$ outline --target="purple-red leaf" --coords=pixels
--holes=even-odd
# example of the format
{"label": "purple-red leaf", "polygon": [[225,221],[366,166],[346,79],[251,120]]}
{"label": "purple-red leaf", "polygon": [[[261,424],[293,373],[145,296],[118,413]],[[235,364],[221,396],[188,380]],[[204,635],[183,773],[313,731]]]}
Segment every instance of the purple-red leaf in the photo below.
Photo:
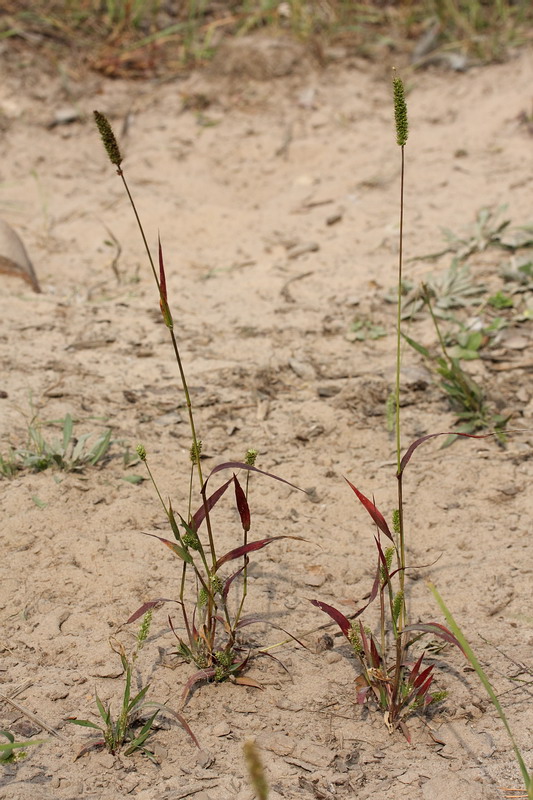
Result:
{"label": "purple-red leaf", "polygon": [[229,577],[228,577],[224,583],[222,594],[224,601],[226,601],[229,590],[233,582],[244,570],[248,564],[249,560],[250,559],[246,558],[246,563],[242,566],[234,573]]}
{"label": "purple-red leaf", "polygon": [[216,571],[225,563],[245,555],[250,552],[262,549],[273,541],[284,539],[292,539],[301,541],[305,541],[302,537],[283,535],[280,536],[268,537],[264,539],[248,543],[249,544],[239,546],[218,559],[216,563],[215,570]]}
{"label": "purple-red leaf", "polygon": [[410,672],[409,681],[411,685],[415,685],[415,682],[417,677],[425,654],[423,652]]}
{"label": "purple-red leaf", "polygon": [[250,530],[251,522],[251,517],[249,505],[245,494],[235,474],[234,473],[233,478],[235,491],[236,503],[240,517],[242,526],[244,531],[247,532]]}
{"label": "purple-red leaf", "polygon": [[305,490],[274,474],[258,469],[258,468],[243,462],[232,461],[230,462],[226,462],[213,468],[206,480],[201,491],[205,491],[206,486],[212,475],[222,470],[229,469],[243,469],[261,474],[288,485],[299,491],[305,492]]}
{"label": "purple-red leaf", "polygon": [[[233,479],[230,479],[215,491],[210,497],[205,499],[204,503],[200,507],[193,516],[191,522],[191,526],[196,533],[206,516],[206,513],[210,512],[225,492]],[[207,481],[204,485],[203,490],[205,490]]]}
{"label": "purple-red leaf", "polygon": [[184,561],[189,564],[193,564],[193,559],[189,552],[183,547],[171,541],[157,535],[142,531],[141,533],[144,535],[150,536],[157,539],[164,544],[176,554],[180,558]]}
{"label": "purple-red leaf", "polygon": [[371,665],[376,669],[380,667],[381,663],[381,658],[378,651],[374,641],[374,637],[371,637],[370,642],[370,648],[372,663]]}
{"label": "purple-red leaf", "polygon": [[196,684],[203,682],[207,682],[215,676],[215,668],[208,668],[196,672],[187,680],[182,693],[182,697],[183,705],[185,705],[191,691]]}
{"label": "purple-red leaf", "polygon": [[394,541],[385,518],[372,502],[353,485],[349,480],[345,478],[346,481],[349,485],[381,531],[392,541]]}
{"label": "purple-red leaf", "polygon": [[452,633],[449,629],[439,623],[419,623],[411,625],[405,627],[402,632],[417,631],[421,631],[435,635],[456,646],[466,655],[466,654],[457,638]]}
{"label": "purple-red leaf", "polygon": [[158,255],[159,259],[160,281],[160,295],[163,302],[167,303],[167,295],[166,280],[164,264],[162,248],[160,236],[158,234]]}
{"label": "purple-red leaf", "polygon": [[463,433],[456,431],[451,432],[442,432],[426,435],[416,440],[411,444],[402,458],[400,464],[399,475],[402,474],[413,454],[416,448],[426,441],[444,435],[450,436],[448,435],[460,436],[468,438],[478,438],[476,439],[486,438],[495,435],[494,433],[482,434],[473,434]]}
{"label": "purple-red leaf", "polygon": [[136,612],[130,616],[126,623],[127,624],[134,622],[142,616],[149,610],[155,607],[161,603],[172,602],[177,602],[173,600],[166,598],[158,598],[158,599],[144,603]]}
{"label": "purple-red leaf", "polygon": [[338,625],[345,637],[349,640],[349,633],[351,629],[351,624],[346,616],[333,607],[321,601],[315,600],[309,600],[313,605],[319,608],[331,617]]}
{"label": "purple-red leaf", "polygon": [[412,675],[410,677],[410,681],[413,687],[419,689],[424,683],[431,675],[433,669],[433,665],[430,665],[420,673],[417,678],[413,680]]}

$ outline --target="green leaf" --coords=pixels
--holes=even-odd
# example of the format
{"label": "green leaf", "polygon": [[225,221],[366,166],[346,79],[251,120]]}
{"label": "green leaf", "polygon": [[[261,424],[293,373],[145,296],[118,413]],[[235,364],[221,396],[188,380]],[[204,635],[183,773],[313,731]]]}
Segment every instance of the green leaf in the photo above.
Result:
{"label": "green leaf", "polygon": [[81,720],[73,718],[66,719],[66,721],[79,726],[93,728],[102,731],[102,727],[88,720]]}
{"label": "green leaf", "polygon": [[42,509],[46,508],[48,504],[40,499],[37,495],[33,495],[35,496],[32,496],[32,500],[37,507],[41,509]]}
{"label": "green leaf", "polygon": [[92,449],[89,454],[89,463],[94,466],[105,454],[110,446],[111,436],[111,429],[108,429],[108,431],[100,437]]}
{"label": "green leaf", "polygon": [[416,351],[425,357],[429,359],[431,357],[430,353],[427,348],[412,339],[403,332],[400,332],[402,336],[411,347]]}
{"label": "green leaf", "polygon": [[107,726],[109,726],[111,718],[110,712],[110,708],[106,709],[105,708],[96,692],[95,693],[95,698],[99,713]]}
{"label": "green leaf", "polygon": [[525,784],[526,790],[530,790],[533,783],[533,776],[530,776],[507,719],[499,700],[492,687],[486,674],[465,637],[435,586],[430,582],[427,583],[433,595],[446,619],[451,630],[458,641],[490,698],[505,727],[513,747],[522,775]]}
{"label": "green leaf", "polygon": [[134,474],[131,475],[123,476],[122,480],[129,483],[134,485],[138,485],[145,481],[145,477],[140,475]]}
{"label": "green leaf", "polygon": [[139,705],[145,696],[151,684],[148,684],[131,700],[128,706],[128,713],[133,709],[138,705]]}
{"label": "green leaf", "polygon": [[64,419],[63,432],[63,454],[66,452],[68,445],[71,440],[73,431],[73,421],[71,415],[67,414]]}

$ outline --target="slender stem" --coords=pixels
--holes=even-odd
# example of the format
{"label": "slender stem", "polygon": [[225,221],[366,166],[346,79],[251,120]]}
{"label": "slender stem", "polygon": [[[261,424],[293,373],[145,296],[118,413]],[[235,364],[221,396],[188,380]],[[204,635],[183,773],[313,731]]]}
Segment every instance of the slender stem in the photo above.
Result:
{"label": "slender stem", "polygon": [[395,412],[396,451],[397,453],[397,470],[400,471],[401,455],[401,436],[400,413],[400,381],[401,359],[401,337],[402,303],[403,253],[403,238],[404,204],[405,149],[403,145],[401,148],[401,174],[400,197],[400,217],[399,240],[398,273],[397,328],[396,357]]}

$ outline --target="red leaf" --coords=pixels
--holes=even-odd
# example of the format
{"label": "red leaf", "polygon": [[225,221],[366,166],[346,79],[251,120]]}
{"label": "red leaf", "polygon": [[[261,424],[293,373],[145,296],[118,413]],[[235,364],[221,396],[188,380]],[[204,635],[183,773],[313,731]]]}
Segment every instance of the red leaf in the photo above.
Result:
{"label": "red leaf", "polygon": [[375,668],[379,668],[381,664],[381,658],[378,651],[374,641],[374,637],[371,637],[370,641],[371,649],[370,647],[371,652],[372,666]]}
{"label": "red leaf", "polygon": [[456,646],[466,655],[466,654],[457,638],[444,626],[439,623],[420,623],[411,625],[405,627],[402,632],[417,631],[417,630],[433,634]]}
{"label": "red leaf", "polygon": [[372,502],[353,485],[349,480],[344,478],[355,493],[362,504],[366,509],[380,530],[392,541],[394,541],[385,518]]}
{"label": "red leaf", "polygon": [[183,547],[171,541],[157,535],[142,531],[140,532],[144,535],[150,536],[157,539],[164,544],[176,554],[180,558],[185,562],[191,564],[193,563],[193,559],[189,552]]}
{"label": "red leaf", "polygon": [[433,681],[433,675],[430,675],[427,679],[425,683],[418,688],[416,693],[417,697],[422,698],[426,695],[430,688]]}
{"label": "red leaf", "polygon": [[144,603],[136,612],[134,612],[127,621],[126,624],[129,624],[135,621],[145,614],[147,611],[155,607],[161,603],[172,602],[177,602],[173,600],[166,598],[158,598],[158,599]]}
{"label": "red leaf", "polygon": [[162,300],[167,304],[167,295],[166,280],[163,257],[162,247],[160,237],[158,234],[158,254],[159,258],[160,280],[160,295]]}
{"label": "red leaf", "polygon": [[351,624],[347,617],[333,607],[321,601],[315,600],[309,600],[313,605],[319,608],[331,617],[338,625],[345,637],[349,640],[349,633],[351,629]]}
{"label": "red leaf", "polygon": [[419,672],[420,667],[422,663],[424,657],[424,653],[422,653],[410,673],[409,680],[410,684],[415,686],[415,682]]}
{"label": "red leaf", "polygon": [[244,531],[247,532],[250,530],[251,522],[250,508],[245,494],[235,474],[233,476],[235,492],[236,502],[240,517],[242,526]]}
{"label": "red leaf", "polygon": [[203,682],[207,682],[215,676],[215,668],[206,668],[195,673],[187,680],[182,693],[183,706],[185,705],[191,691],[196,684]]}
{"label": "red leaf", "polygon": [[261,474],[288,485],[299,491],[305,492],[305,490],[301,489],[288,481],[274,474],[258,469],[258,468],[242,462],[230,461],[232,462],[226,462],[215,467],[212,470],[205,482],[202,491],[204,491],[206,486],[212,475],[222,470],[229,469],[243,469]]}
{"label": "red leaf", "polygon": [[[233,479],[230,479],[220,487],[208,498],[205,501],[196,512],[193,516],[191,522],[191,526],[196,533],[206,516],[206,509],[209,513],[225,492]],[[205,490],[205,483],[202,492]]]}
{"label": "red leaf", "polygon": [[452,432],[441,432],[424,436],[414,441],[408,449],[401,460],[400,464],[399,475],[402,474],[413,454],[414,450],[424,442],[437,437],[445,435],[450,436],[448,435],[460,436],[468,438],[473,438],[480,439],[496,435],[494,433],[482,434],[477,435],[454,431]]}
{"label": "red leaf", "polygon": [[413,686],[418,689],[423,685],[426,680],[430,677],[433,669],[433,665],[430,665],[420,673],[417,678],[413,682],[412,675],[410,677],[410,681]]}
{"label": "red leaf", "polygon": [[246,558],[246,563],[242,566],[234,573],[229,577],[228,577],[224,583],[222,594],[223,599],[226,600],[232,583],[244,570],[248,563],[248,558]]}
{"label": "red leaf", "polygon": [[243,676],[245,677],[237,677],[232,681],[236,684],[244,685],[262,690],[264,690],[264,688],[261,684],[254,680],[250,678]]}
{"label": "red leaf", "polygon": [[218,559],[215,566],[215,572],[225,563],[240,557],[250,552],[262,549],[273,541],[284,539],[291,539],[305,541],[302,537],[283,535],[280,536],[270,537],[243,545],[227,553]]}

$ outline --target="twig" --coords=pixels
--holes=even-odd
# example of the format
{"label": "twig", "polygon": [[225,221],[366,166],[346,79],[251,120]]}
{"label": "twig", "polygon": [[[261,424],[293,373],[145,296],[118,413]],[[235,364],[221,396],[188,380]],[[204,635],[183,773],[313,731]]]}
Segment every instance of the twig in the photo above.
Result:
{"label": "twig", "polygon": [[[11,698],[0,692],[0,698],[11,705],[30,720],[46,731],[60,739],[64,739],[59,733],[40,718],[22,706]],[[16,693],[20,693],[21,689]]]}

